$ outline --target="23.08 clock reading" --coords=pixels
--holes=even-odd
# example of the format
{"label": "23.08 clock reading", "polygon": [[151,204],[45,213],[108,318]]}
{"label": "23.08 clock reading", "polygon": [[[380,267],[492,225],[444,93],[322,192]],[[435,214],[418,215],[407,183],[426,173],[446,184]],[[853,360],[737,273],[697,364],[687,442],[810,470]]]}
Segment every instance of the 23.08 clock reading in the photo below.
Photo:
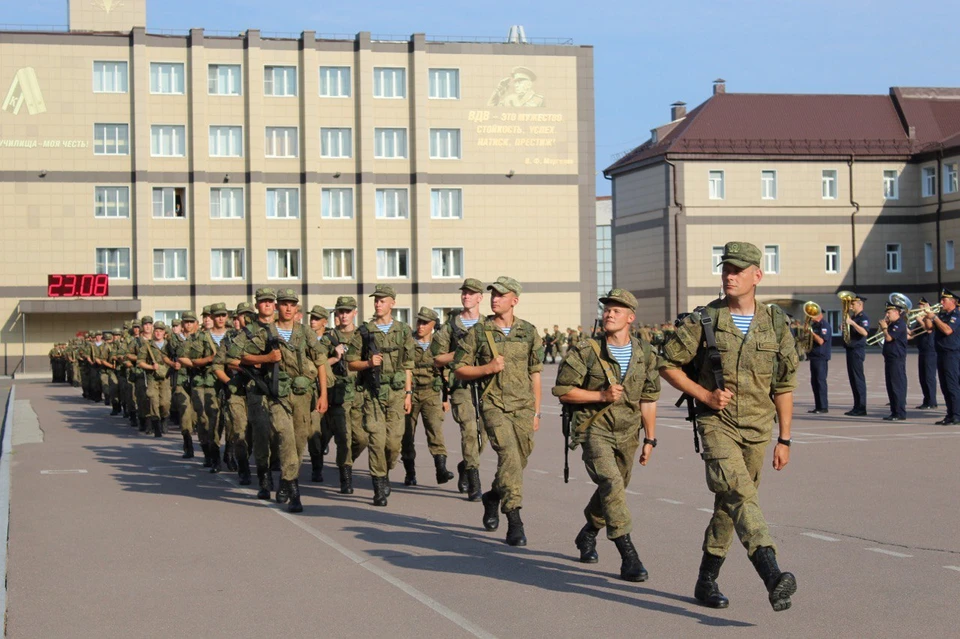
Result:
{"label": "23.08 clock reading", "polygon": [[105,297],[109,295],[109,276],[105,274],[48,274],[47,297]]}

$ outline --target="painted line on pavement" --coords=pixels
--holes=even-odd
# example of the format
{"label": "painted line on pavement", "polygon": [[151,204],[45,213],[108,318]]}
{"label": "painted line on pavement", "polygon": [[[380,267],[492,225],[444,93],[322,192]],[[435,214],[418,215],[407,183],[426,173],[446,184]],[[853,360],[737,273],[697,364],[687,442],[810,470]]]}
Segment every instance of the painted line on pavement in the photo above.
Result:
{"label": "painted line on pavement", "polygon": [[960,567],[956,566],[943,566],[943,568],[955,571],[960,572]]}
{"label": "painted line on pavement", "polygon": [[699,508],[696,510],[703,512],[708,513],[712,515],[714,513],[714,509],[706,508]]}
{"label": "painted line on pavement", "polygon": [[840,541],[839,539],[815,533],[807,532],[806,532],[800,534],[806,536],[823,541],[834,542]]}
{"label": "painted line on pavement", "polygon": [[196,466],[195,464],[191,464],[183,463],[185,464],[170,465],[156,466],[148,467],[148,471],[153,471],[167,469],[175,469],[192,468]]}
{"label": "painted line on pavement", "polygon": [[533,473],[534,472],[539,474],[543,474],[547,475],[550,474],[550,471],[548,471],[537,469],[531,469]]}
{"label": "painted line on pavement", "polygon": [[624,491],[628,494],[636,496],[640,496],[643,494],[641,493],[627,489]]}
{"label": "painted line on pavement", "polygon": [[61,470],[41,470],[40,473],[42,475],[55,475],[78,474],[86,474],[89,472],[84,469],[63,469]]}
{"label": "painted line on pavement", "polygon": [[880,548],[866,548],[865,550],[900,558],[909,558],[913,557],[912,555],[901,553]]}
{"label": "painted line on pavement", "polygon": [[684,503],[681,501],[679,501],[666,498],[658,498],[658,502],[659,501],[674,505],[681,505]]}

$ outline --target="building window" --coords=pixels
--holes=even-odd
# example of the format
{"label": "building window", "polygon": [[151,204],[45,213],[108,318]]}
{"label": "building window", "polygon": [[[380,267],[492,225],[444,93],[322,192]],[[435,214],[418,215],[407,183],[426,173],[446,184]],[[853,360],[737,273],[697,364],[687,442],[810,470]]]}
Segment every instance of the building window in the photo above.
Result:
{"label": "building window", "polygon": [[154,249],[153,254],[153,276],[155,280],[187,280],[187,272],[186,249]]}
{"label": "building window", "polygon": [[410,323],[411,309],[407,307],[394,307],[391,312],[391,315],[394,321],[398,321],[409,325]]}
{"label": "building window", "polygon": [[724,183],[724,171],[709,171],[709,199],[723,200],[725,196]]}
{"label": "building window", "polygon": [[440,319],[439,318],[438,326],[441,325],[449,320],[452,314],[458,313],[463,309],[460,307],[433,307],[434,312],[436,312]]}
{"label": "building window", "polygon": [[264,95],[278,97],[293,97],[297,95],[297,90],[296,67],[284,66],[266,66],[264,74]]}
{"label": "building window", "polygon": [[400,128],[375,128],[375,145],[374,154],[375,158],[384,159],[401,159],[407,157],[406,129]]}
{"label": "building window", "polygon": [[347,249],[340,248],[336,249],[323,249],[323,279],[352,279],[354,276],[354,253],[353,249]]}
{"label": "building window", "polygon": [[238,126],[211,126],[209,130],[209,155],[212,157],[242,157],[242,127]]}
{"label": "building window", "polygon": [[243,219],[244,213],[243,188],[227,188],[215,187],[210,189],[210,214],[212,219]]}
{"label": "building window", "polygon": [[597,241],[597,279],[598,297],[604,296],[613,288],[612,271],[612,258],[611,225],[601,225],[596,227]]}
{"label": "building window", "polygon": [[244,249],[211,249],[211,278],[216,280],[231,279],[244,279]]}
{"label": "building window", "polygon": [[460,159],[460,129],[430,129],[430,159]]}
{"label": "building window", "polygon": [[822,199],[837,199],[837,171],[831,169],[829,170],[822,170]]}
{"label": "building window", "polygon": [[825,272],[835,274],[840,272],[840,246],[836,245],[827,245],[825,253],[826,262],[825,267]]}
{"label": "building window", "polygon": [[268,249],[267,256],[267,273],[268,279],[300,279],[300,253],[299,249]]}
{"label": "building window", "polygon": [[346,98],[351,96],[350,67],[320,67],[320,97],[342,97]]}
{"label": "building window", "polygon": [[349,219],[353,218],[353,190],[350,188],[323,188],[321,191],[321,214],[322,218],[331,219]]}
{"label": "building window", "polygon": [[156,310],[153,315],[155,323],[164,322],[169,328],[170,333],[172,333],[172,321],[181,319],[183,311],[160,310]]}
{"label": "building window", "polygon": [[408,219],[408,193],[407,189],[376,189],[375,198],[376,219]]}
{"label": "building window", "polygon": [[897,200],[899,196],[898,178],[899,180],[898,170],[883,170],[883,196],[885,200]]}
{"label": "building window", "polygon": [[447,99],[456,100],[460,98],[459,75],[459,70],[455,69],[429,69],[429,98],[436,99]]}
{"label": "building window", "polygon": [[96,248],[96,273],[101,274],[107,274],[110,278],[119,279],[130,279],[130,252],[129,248]]}
{"label": "building window", "polygon": [[886,254],[886,272],[893,273],[897,273],[901,272],[901,246],[898,242],[894,244],[886,244],[885,252]]}
{"label": "building window", "polygon": [[152,194],[153,218],[184,218],[186,209],[185,204],[185,196],[186,190],[182,187],[153,187]]}
{"label": "building window", "polygon": [[952,163],[950,164],[945,164],[943,170],[943,190],[944,194],[950,194],[958,192],[958,168],[956,163]]}
{"label": "building window", "polygon": [[93,93],[127,93],[128,89],[128,83],[127,62],[95,61],[93,64]]}
{"label": "building window", "polygon": [[779,245],[766,245],[764,248],[764,272],[770,274],[780,274],[780,264]]}
{"label": "building window", "polygon": [[208,69],[208,92],[210,95],[231,96],[237,96],[241,95],[241,90],[242,82],[240,65],[209,64]]}
{"label": "building window", "polygon": [[124,186],[120,187],[112,187],[100,186],[95,188],[95,218],[129,218],[129,187]]}
{"label": "building window", "polygon": [[724,246],[713,246],[711,260],[712,268],[712,272],[714,275],[718,275],[722,273],[722,269],[721,262],[724,251]]}
{"label": "building window", "polygon": [[434,248],[432,251],[432,278],[459,278],[463,277],[463,250],[460,248]]}
{"label": "building window", "polygon": [[150,92],[153,94],[184,94],[185,90],[185,75],[183,63],[150,63]]}
{"label": "building window", "polygon": [[151,128],[151,155],[155,157],[185,157],[186,153],[185,144],[185,127],[182,125],[153,125]]}
{"label": "building window", "polygon": [[409,278],[409,253],[408,249],[377,249],[377,278]]}
{"label": "building window", "polygon": [[384,98],[401,99],[406,97],[406,89],[405,68],[396,68],[374,67],[374,98]]}
{"label": "building window", "polygon": [[265,150],[266,157],[271,158],[294,158],[298,157],[298,132],[296,127],[266,127]]}
{"label": "building window", "polygon": [[955,267],[955,261],[954,240],[946,240],[944,254],[945,262],[945,270],[952,271]]}
{"label": "building window", "polygon": [[266,201],[266,217],[272,219],[294,219],[299,218],[299,189],[295,188],[267,188]]}
{"label": "building window", "polygon": [[777,200],[777,172],[774,170],[763,170],[761,173],[761,198],[767,200]]}
{"label": "building window", "polygon": [[434,219],[462,219],[462,189],[456,188],[436,188],[431,190],[431,217]]}
{"label": "building window", "polygon": [[841,319],[839,310],[826,310],[824,313],[831,328],[833,338],[842,335],[842,330]]}
{"label": "building window", "polygon": [[925,272],[932,272],[934,269],[934,253],[932,243],[926,242],[924,245],[924,268]]}
{"label": "building window", "polygon": [[922,197],[931,197],[936,195],[936,181],[937,179],[935,167],[926,167],[922,169]]}
{"label": "building window", "polygon": [[94,155],[127,155],[129,152],[128,124],[94,124]]}
{"label": "building window", "polygon": [[321,157],[326,158],[350,158],[352,155],[352,130],[349,128],[321,128]]}

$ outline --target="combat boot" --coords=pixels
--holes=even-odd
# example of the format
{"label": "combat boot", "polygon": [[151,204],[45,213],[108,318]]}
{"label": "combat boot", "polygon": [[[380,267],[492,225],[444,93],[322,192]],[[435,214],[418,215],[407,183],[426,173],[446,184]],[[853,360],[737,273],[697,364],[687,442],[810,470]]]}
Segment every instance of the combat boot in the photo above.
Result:
{"label": "combat boot", "polygon": [[130,422],[130,427],[135,428],[139,427],[138,426],[138,419],[136,413],[131,413],[129,418]]}
{"label": "combat boot", "polygon": [[438,484],[444,484],[453,479],[454,475],[446,467],[447,455],[435,455],[434,457],[436,474],[436,479]]}
{"label": "combat boot", "polygon": [[636,582],[642,582],[648,580],[648,572],[644,567],[632,542],[629,533],[613,540],[617,547],[622,559],[620,574],[621,578],[627,581]]}
{"label": "combat boot", "polygon": [[187,432],[182,432],[183,442],[183,451],[182,459],[190,459],[194,458],[194,449],[192,437],[191,433]]}
{"label": "combat boot", "polygon": [[148,423],[146,418],[142,418],[138,417],[139,431],[141,433],[146,433],[148,428]]}
{"label": "combat boot", "polygon": [[353,494],[354,491],[352,485],[352,466],[345,465],[339,468],[340,482],[340,494]]}
{"label": "combat boot", "polygon": [[210,474],[216,474],[220,472],[222,468],[221,461],[220,450],[218,445],[214,443],[208,445],[211,455],[211,459]]}
{"label": "combat boot", "polygon": [[407,486],[416,486],[417,482],[415,460],[409,459],[403,459],[403,465],[405,470],[404,485]]}
{"label": "combat boot", "polygon": [[580,552],[579,562],[593,564],[598,563],[598,554],[596,550],[596,542],[599,529],[594,528],[590,523],[586,523],[579,532],[575,540],[575,544]]}
{"label": "combat boot", "polygon": [[794,574],[787,572],[781,572],[778,566],[774,549],[768,546],[756,549],[750,558],[758,574],[764,582],[769,594],[769,601],[774,611],[784,611],[791,607],[791,595],[797,591],[797,584]]}
{"label": "combat boot", "polygon": [[201,441],[201,447],[204,454],[204,461],[202,465],[203,468],[210,468],[212,464],[212,455],[209,444]]}
{"label": "combat boot", "polygon": [[225,443],[223,451],[223,461],[229,471],[237,471],[239,469],[233,447],[230,443]]}
{"label": "combat boot", "polygon": [[385,487],[386,479],[385,477],[372,477],[374,494],[373,505],[377,507],[387,507],[387,496],[384,491]]}
{"label": "combat boot", "polygon": [[696,600],[711,608],[723,609],[729,607],[729,601],[720,591],[716,582],[721,567],[724,562],[725,558],[704,552],[701,563],[694,593]]}
{"label": "combat boot", "polygon": [[311,475],[311,482],[322,483],[324,482],[323,474],[323,456],[313,449],[315,447],[311,446],[309,451],[312,470]]}
{"label": "combat boot", "polygon": [[515,546],[527,546],[527,540],[524,531],[523,523],[520,517],[520,509],[518,508],[505,512],[508,523],[508,528],[505,541],[508,545]]}
{"label": "combat boot", "polygon": [[257,499],[266,501],[270,500],[273,488],[272,475],[271,471],[262,469],[258,467],[257,470],[258,479],[260,488],[257,494]]}
{"label": "combat boot", "polygon": [[166,435],[167,433],[167,419],[161,417],[159,421],[160,431],[162,435]]}
{"label": "combat boot", "polygon": [[468,501],[474,502],[480,500],[482,497],[482,488],[479,473],[479,469],[468,469],[466,472],[467,476],[468,492]]}
{"label": "combat boot", "polygon": [[235,452],[239,481],[239,485],[251,485],[251,476],[249,460],[249,456],[247,453],[245,443],[240,442],[235,445]]}
{"label": "combat boot", "polygon": [[154,438],[159,438],[163,436],[161,429],[161,422],[160,418],[152,418],[153,434]]}
{"label": "combat boot", "polygon": [[112,416],[120,415],[121,411],[119,402],[113,402],[112,405],[112,410],[110,414]]}
{"label": "combat boot", "polygon": [[279,486],[276,495],[276,502],[279,504],[287,503],[290,495],[290,481],[281,479],[279,481]]}
{"label": "combat boot", "polygon": [[457,473],[458,477],[457,484],[458,491],[462,494],[466,492],[468,488],[467,469],[463,460],[457,464]]}
{"label": "combat boot", "polygon": [[288,512],[293,513],[299,513],[303,511],[300,495],[298,479],[296,478],[288,482],[289,492]]}
{"label": "combat boot", "polygon": [[485,529],[489,531],[496,531],[499,526],[499,517],[500,495],[493,490],[482,494],[482,501],[484,508],[484,512],[482,522]]}

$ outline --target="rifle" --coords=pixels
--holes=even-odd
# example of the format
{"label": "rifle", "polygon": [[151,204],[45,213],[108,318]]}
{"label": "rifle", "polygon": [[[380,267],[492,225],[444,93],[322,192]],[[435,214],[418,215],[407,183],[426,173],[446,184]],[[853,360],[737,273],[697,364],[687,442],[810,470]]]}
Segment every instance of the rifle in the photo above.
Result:
{"label": "rifle", "polygon": [[[272,364],[271,376],[268,395],[275,400],[279,398],[279,384],[280,362],[278,361]],[[265,345],[265,351],[261,354],[266,355],[272,353],[275,349],[279,349],[279,337],[272,332],[269,325],[261,323],[261,326],[267,330],[268,334]]]}
{"label": "rifle", "polygon": [[[704,363],[709,364],[717,389],[725,390],[722,361],[716,342],[713,326],[713,319],[708,315],[706,307],[695,308],[694,313],[698,314],[703,333],[703,341],[706,347],[697,353],[702,353],[703,357],[697,366],[695,357],[693,362],[683,369],[686,375],[692,379],[696,379],[700,369]],[[685,393],[677,400],[676,407],[680,407],[683,402],[687,402],[688,408],[688,414],[687,421],[691,421],[693,428],[695,452],[700,453],[700,445],[697,424],[697,416],[693,397]]]}
{"label": "rifle", "polygon": [[564,438],[564,469],[563,473],[564,479],[564,483],[569,483],[569,451],[571,450],[570,443],[572,415],[572,410],[569,406],[564,404],[562,408],[561,416],[562,420],[562,431]]}
{"label": "rifle", "polygon": [[478,449],[482,450],[483,445],[482,434],[483,421],[481,407],[482,407],[483,395],[479,383],[475,381],[470,383],[471,400],[474,406],[477,425]]}
{"label": "rifle", "polygon": [[[381,383],[381,366],[372,366],[361,373],[364,385],[368,387],[374,398],[378,398],[380,393]],[[363,359],[369,361],[375,355],[380,354],[379,348],[376,342],[375,336],[370,332],[366,324],[362,324],[358,329],[362,338],[363,348],[364,354],[362,355]]]}
{"label": "rifle", "polygon": [[[339,361],[331,367],[335,375],[339,377],[348,377],[348,369],[344,357],[341,357]],[[335,349],[341,345],[335,330],[330,330],[327,335],[334,349]]]}

